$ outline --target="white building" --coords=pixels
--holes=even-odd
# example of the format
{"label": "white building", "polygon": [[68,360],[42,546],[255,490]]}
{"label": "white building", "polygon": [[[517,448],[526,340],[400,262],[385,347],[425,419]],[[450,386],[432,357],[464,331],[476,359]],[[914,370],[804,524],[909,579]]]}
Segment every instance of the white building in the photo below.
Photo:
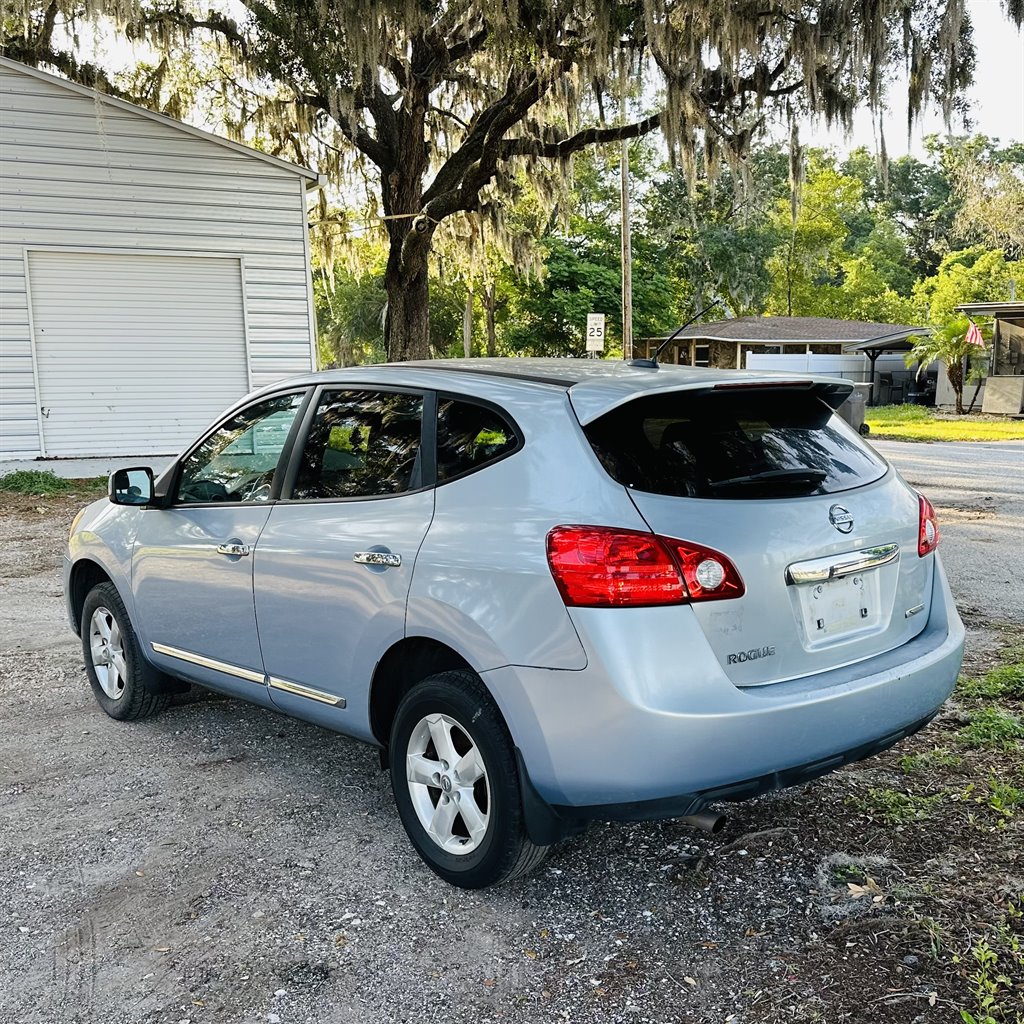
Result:
{"label": "white building", "polygon": [[0,458],[169,454],[179,450],[230,403],[253,388],[315,367],[315,335],[307,226],[307,191],[319,185],[314,172],[0,57]]}

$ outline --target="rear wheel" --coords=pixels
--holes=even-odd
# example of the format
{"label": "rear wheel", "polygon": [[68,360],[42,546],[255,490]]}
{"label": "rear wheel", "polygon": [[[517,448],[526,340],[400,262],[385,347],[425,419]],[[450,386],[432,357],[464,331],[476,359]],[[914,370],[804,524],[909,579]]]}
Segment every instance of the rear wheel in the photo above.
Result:
{"label": "rear wheel", "polygon": [[450,671],[429,677],[411,689],[399,705],[391,732],[389,752],[392,786],[399,814],[412,843],[429,866],[446,881],[467,889],[481,888],[525,874],[540,863],[549,848],[532,844],[525,832],[518,775],[511,739],[498,709],[478,677],[468,672]]}
{"label": "rear wheel", "polygon": [[109,582],[96,585],[87,596],[82,610],[81,633],[87,674],[95,696],[102,709],[112,718],[121,721],[138,720],[157,713],[166,707],[170,698],[165,694],[151,692],[147,685],[156,688],[161,677],[158,671],[145,662],[133,627],[115,586]]}

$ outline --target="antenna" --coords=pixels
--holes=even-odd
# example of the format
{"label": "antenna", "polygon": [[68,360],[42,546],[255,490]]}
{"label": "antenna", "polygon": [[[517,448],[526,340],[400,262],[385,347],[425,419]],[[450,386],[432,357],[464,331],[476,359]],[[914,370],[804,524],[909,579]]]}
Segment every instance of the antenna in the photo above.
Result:
{"label": "antenna", "polygon": [[717,306],[723,305],[724,300],[719,297],[701,309],[692,317],[673,332],[657,349],[652,358],[641,358],[629,360],[628,365],[637,367],[658,368],[658,358],[664,349],[672,342],[688,327]]}

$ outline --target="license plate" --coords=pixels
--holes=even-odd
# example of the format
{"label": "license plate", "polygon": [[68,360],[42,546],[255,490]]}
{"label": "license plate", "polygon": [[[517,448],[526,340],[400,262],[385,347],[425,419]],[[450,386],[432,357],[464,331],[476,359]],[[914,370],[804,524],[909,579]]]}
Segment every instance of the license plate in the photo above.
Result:
{"label": "license plate", "polygon": [[879,578],[878,572],[866,572],[818,583],[798,587],[799,600],[805,634],[810,646],[878,628],[881,609]]}

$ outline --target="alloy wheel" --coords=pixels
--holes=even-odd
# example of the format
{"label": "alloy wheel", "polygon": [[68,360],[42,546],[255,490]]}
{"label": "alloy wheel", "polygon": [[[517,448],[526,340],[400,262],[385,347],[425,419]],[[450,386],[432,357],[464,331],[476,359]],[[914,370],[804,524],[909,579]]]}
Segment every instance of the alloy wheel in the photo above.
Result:
{"label": "alloy wheel", "polygon": [[92,664],[97,679],[105,695],[114,701],[120,699],[124,693],[128,672],[120,627],[113,615],[107,608],[100,606],[93,612],[90,622],[90,648]]}
{"label": "alloy wheel", "polygon": [[435,713],[421,718],[410,734],[406,755],[406,776],[412,804],[420,824],[436,845],[450,854],[465,855],[477,849],[487,833],[491,806],[491,792],[486,767],[478,746],[464,726],[447,714]]}

